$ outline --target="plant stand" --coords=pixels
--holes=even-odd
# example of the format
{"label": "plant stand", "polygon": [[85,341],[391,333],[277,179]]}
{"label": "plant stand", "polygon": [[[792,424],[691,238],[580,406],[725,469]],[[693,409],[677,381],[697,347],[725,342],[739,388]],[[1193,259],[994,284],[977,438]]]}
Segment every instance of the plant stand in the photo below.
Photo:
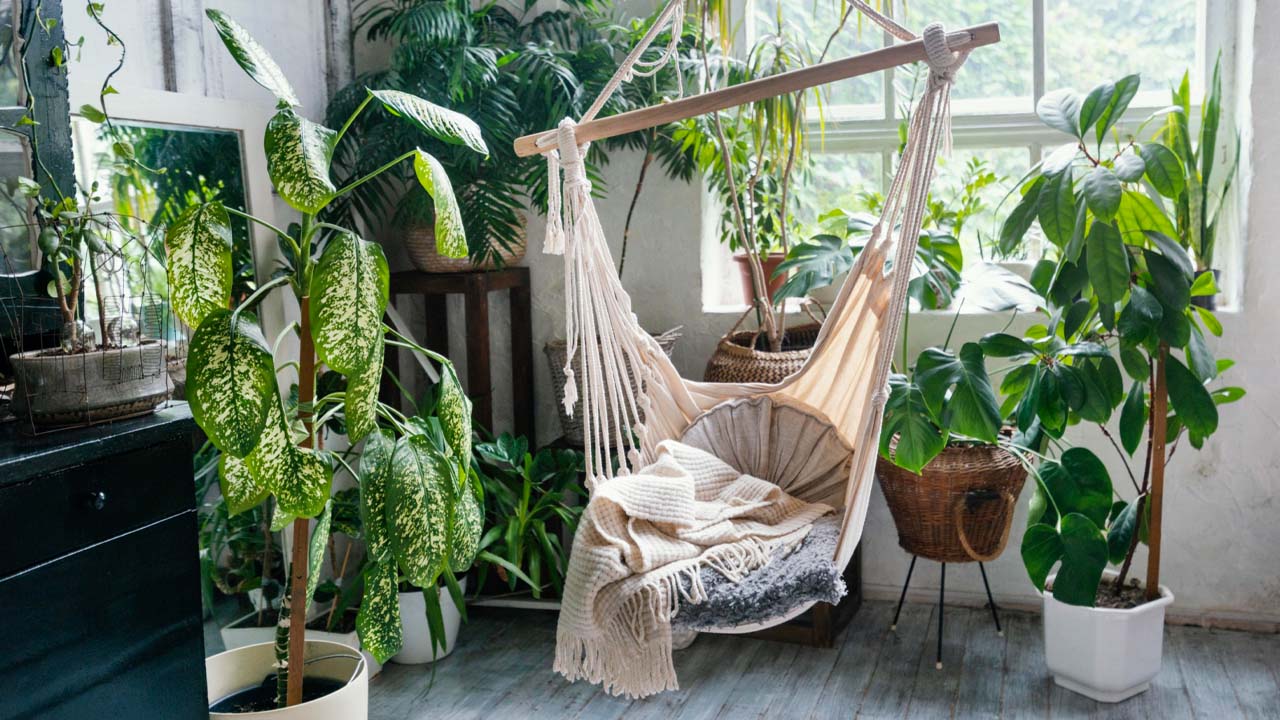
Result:
{"label": "plant stand", "polygon": [[[425,346],[442,355],[448,355],[448,330],[447,295],[456,294],[465,296],[467,393],[473,403],[473,422],[489,431],[493,430],[493,397],[490,352],[489,293],[504,290],[509,292],[511,317],[510,334],[512,353],[512,394],[514,430],[517,435],[534,438],[533,365],[530,273],[528,267],[509,267],[502,270],[485,272],[427,273],[416,270],[394,273],[390,277],[390,297],[393,305],[397,295],[422,295],[425,305],[426,327]],[[384,363],[390,374],[399,375],[398,349],[388,345]],[[384,402],[392,404],[399,393],[393,382],[384,375],[381,395]]]}
{"label": "plant stand", "polygon": [[[943,669],[942,652],[944,620],[944,599],[947,562],[941,562],[941,571],[938,606],[938,630],[936,664],[936,669]],[[993,598],[983,562],[979,561],[978,564],[988,599],[988,603],[998,635],[1003,636],[1003,632],[998,613],[998,607]],[[890,630],[895,631],[915,566],[919,556],[913,555],[891,626]]]}

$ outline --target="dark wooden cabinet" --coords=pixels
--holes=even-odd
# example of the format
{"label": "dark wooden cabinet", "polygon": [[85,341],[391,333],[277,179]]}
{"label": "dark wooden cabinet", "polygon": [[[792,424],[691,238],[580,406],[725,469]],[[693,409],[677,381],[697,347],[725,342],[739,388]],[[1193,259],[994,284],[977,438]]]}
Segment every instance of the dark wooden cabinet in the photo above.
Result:
{"label": "dark wooden cabinet", "polygon": [[35,438],[19,435],[12,426],[0,429],[0,623],[0,718],[205,718],[207,711],[191,437],[194,426],[184,405],[143,418]]}

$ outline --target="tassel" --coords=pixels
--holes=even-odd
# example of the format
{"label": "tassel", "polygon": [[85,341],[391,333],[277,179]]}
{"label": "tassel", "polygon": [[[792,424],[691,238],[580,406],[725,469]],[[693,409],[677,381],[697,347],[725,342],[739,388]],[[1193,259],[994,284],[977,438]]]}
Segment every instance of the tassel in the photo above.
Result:
{"label": "tassel", "polygon": [[571,418],[574,416],[574,408],[578,400],[578,390],[574,372],[568,362],[563,369],[566,377],[563,403],[566,415]]}
{"label": "tassel", "polygon": [[555,150],[547,152],[548,200],[546,235],[544,242],[544,254],[563,255],[565,251],[566,240],[562,217],[562,181],[559,157],[559,152]]}

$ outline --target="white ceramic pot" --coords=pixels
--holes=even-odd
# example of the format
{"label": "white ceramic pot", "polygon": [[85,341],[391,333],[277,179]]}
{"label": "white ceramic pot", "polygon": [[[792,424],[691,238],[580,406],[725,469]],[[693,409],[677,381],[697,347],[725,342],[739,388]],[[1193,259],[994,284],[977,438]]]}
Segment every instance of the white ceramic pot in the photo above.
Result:
{"label": "white ceramic pot", "polygon": [[[307,628],[306,635],[308,640],[313,640],[332,642],[352,647],[362,647],[356,629],[346,633],[337,633]],[[369,678],[377,677],[383,667],[369,652],[361,650],[367,665]]]}
{"label": "white ceramic pot", "polygon": [[[426,605],[421,591],[399,594],[400,613],[403,630],[403,648],[389,660],[394,663],[413,665],[430,663],[447,657],[454,650],[462,614],[445,587],[438,590],[445,629],[445,647],[432,654],[432,634],[426,618]],[[465,577],[460,583],[464,594],[466,589]]]}
{"label": "white ceramic pot", "polygon": [[[246,718],[269,718],[273,720],[368,720],[368,669],[355,649],[346,645],[308,639],[305,644],[306,674],[312,677],[320,677],[347,682],[342,688],[321,698],[287,708],[253,713],[210,713],[211,720],[234,720]],[[259,685],[274,669],[274,647],[271,642],[229,650],[206,659],[207,687],[210,704],[246,688]]]}
{"label": "white ceramic pot", "polygon": [[[1162,584],[1160,598],[1131,609],[1090,608],[1065,604],[1044,593],[1044,638],[1047,665],[1058,685],[1101,702],[1116,703],[1143,692],[1161,669],[1165,609],[1175,600],[1172,592]],[[1108,571],[1107,577],[1114,579],[1116,573]]]}

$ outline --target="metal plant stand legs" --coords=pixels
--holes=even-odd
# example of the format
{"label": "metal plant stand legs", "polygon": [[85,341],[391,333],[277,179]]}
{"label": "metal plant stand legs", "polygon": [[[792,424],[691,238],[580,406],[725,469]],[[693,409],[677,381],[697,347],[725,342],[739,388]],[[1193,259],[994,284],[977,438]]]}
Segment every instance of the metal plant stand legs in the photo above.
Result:
{"label": "metal plant stand legs", "polygon": [[[944,620],[944,606],[946,571],[947,563],[941,563],[941,569],[938,604],[938,626],[936,668],[942,669],[942,655]],[[991,613],[998,635],[1003,637],[1003,632],[998,613],[998,609],[991,592],[985,569],[984,563],[978,562]],[[918,556],[912,554],[912,558],[890,629],[890,631],[896,631],[898,621],[912,577]]]}

